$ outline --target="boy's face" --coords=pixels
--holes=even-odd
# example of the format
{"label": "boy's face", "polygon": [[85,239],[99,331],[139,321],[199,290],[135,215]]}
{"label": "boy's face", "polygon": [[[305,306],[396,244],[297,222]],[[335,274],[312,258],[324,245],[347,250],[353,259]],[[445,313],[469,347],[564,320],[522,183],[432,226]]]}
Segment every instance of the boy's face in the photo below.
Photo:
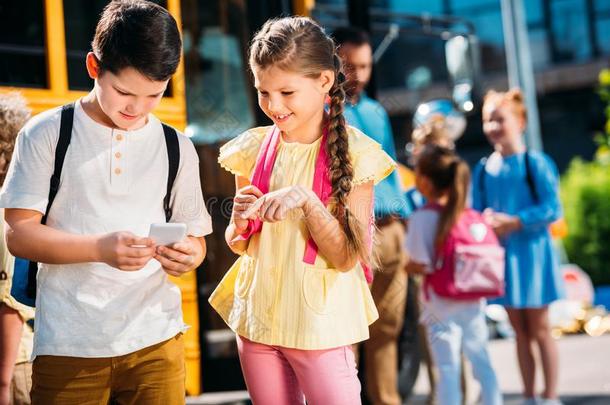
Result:
{"label": "boy's face", "polygon": [[147,116],[159,103],[167,87],[169,80],[163,81],[154,81],[143,75],[133,68],[128,67],[115,74],[109,71],[100,72],[98,68],[93,70],[88,57],[88,70],[90,75],[95,81],[94,89],[98,103],[102,111],[115,127],[126,130],[138,129],[146,124]]}
{"label": "boy's face", "polygon": [[334,73],[324,70],[318,78],[311,78],[298,73],[271,66],[264,69],[253,67],[255,86],[258,91],[258,102],[261,109],[274,123],[280,130],[298,138],[302,134],[312,131],[319,131],[319,125],[323,117],[325,96],[334,82]]}
{"label": "boy's face", "polygon": [[339,47],[339,53],[344,65],[344,70],[347,81],[345,88],[346,94],[348,98],[357,98],[367,85],[371,77],[373,65],[373,55],[371,46],[367,44],[358,45],[347,43]]}

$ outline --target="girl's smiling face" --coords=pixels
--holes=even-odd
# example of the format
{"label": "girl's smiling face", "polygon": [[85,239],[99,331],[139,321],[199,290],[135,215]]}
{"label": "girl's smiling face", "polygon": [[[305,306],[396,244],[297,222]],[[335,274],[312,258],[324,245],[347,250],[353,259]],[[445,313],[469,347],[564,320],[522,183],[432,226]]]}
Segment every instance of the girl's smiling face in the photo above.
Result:
{"label": "girl's smiling face", "polygon": [[322,71],[319,77],[314,78],[295,72],[272,66],[265,68],[253,67],[255,86],[258,92],[258,102],[261,109],[287,137],[291,141],[297,141],[309,143],[316,139],[320,134],[320,125],[323,119],[325,98],[334,82],[334,73],[330,71]]}
{"label": "girl's smiling face", "polygon": [[514,112],[509,102],[489,102],[484,105],[482,113],[483,119],[483,129],[490,143],[495,147],[501,151],[512,151],[517,150],[522,141],[522,135],[525,128],[525,123],[524,119]]}

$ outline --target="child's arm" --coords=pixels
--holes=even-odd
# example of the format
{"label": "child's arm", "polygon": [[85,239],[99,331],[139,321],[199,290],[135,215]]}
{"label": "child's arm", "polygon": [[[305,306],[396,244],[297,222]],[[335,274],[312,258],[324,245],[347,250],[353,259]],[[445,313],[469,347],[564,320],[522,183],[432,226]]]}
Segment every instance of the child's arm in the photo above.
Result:
{"label": "child's arm", "polygon": [[[258,215],[265,222],[276,222],[284,220],[290,211],[300,207],[304,212],[306,224],[313,239],[318,247],[320,253],[332,263],[334,268],[340,271],[350,271],[356,264],[359,258],[348,254],[346,236],[340,224],[311,189],[300,186],[290,186],[271,192],[257,199],[254,203],[248,202],[248,208],[242,213],[244,218]],[[366,235],[372,213],[373,181],[363,184],[354,186],[347,199],[348,209],[362,228],[361,232]],[[233,224],[234,228],[227,229],[227,237],[233,236],[228,231],[238,228]]]}
{"label": "child's arm", "polygon": [[429,265],[423,263],[419,263],[410,259],[405,267],[405,271],[409,274],[420,275],[425,275],[429,266]]}
{"label": "child's arm", "polygon": [[409,274],[420,274],[424,275],[430,272],[431,264],[433,260],[434,240],[439,215],[431,211],[419,209],[409,219],[409,223],[405,240],[405,249],[410,257],[404,270]]}
{"label": "child's arm", "polygon": [[[20,209],[6,209],[5,213],[7,246],[13,255],[48,264],[66,264],[92,262],[103,262],[120,270],[133,271],[141,269],[154,255],[153,241],[149,238],[139,237],[129,232],[118,232],[101,235],[77,235],[55,229],[40,223],[42,216],[40,212],[34,210]],[[132,247],[139,244],[143,247]]]}
{"label": "child's arm", "polygon": [[559,194],[559,176],[557,168],[555,164],[550,158],[545,155],[536,153],[530,153],[531,168],[536,191],[538,195],[538,202],[517,212],[516,216],[522,228],[526,230],[546,227],[562,216],[562,209]]}
{"label": "child's arm", "polygon": [[[306,189],[308,197],[303,207],[306,223],[311,235],[319,249],[320,254],[329,260],[338,271],[349,271],[356,265],[358,258],[348,254],[346,235],[338,221],[322,203],[313,191]],[[354,215],[362,230],[362,235],[367,235],[369,223],[372,214],[373,182],[372,181],[354,186],[347,199],[347,203],[350,214]]]}
{"label": "child's arm", "polygon": [[246,251],[248,244],[248,240],[236,240],[236,238],[246,232],[248,224],[248,219],[240,216],[263,194],[256,187],[252,186],[247,178],[239,176],[235,176],[236,188],[236,192],[230,222],[225,232],[225,239],[230,249],[236,254],[241,255]]}

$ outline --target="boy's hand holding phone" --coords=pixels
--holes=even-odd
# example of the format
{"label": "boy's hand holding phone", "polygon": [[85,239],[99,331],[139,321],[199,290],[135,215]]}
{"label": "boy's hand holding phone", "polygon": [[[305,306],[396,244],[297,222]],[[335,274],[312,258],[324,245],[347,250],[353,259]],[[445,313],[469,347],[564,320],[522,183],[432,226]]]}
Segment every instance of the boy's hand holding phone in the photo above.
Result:
{"label": "boy's hand holding phone", "polygon": [[157,246],[154,258],[160,262],[165,272],[170,275],[177,277],[179,277],[185,273],[191,271],[195,266],[195,256],[196,252],[194,242],[189,238],[185,238],[181,241],[168,246]]}
{"label": "boy's hand holding phone", "polygon": [[98,242],[98,255],[101,261],[115,268],[125,271],[137,271],[144,267],[155,254],[154,241],[150,238],[139,237],[130,232],[114,232],[101,237]]}

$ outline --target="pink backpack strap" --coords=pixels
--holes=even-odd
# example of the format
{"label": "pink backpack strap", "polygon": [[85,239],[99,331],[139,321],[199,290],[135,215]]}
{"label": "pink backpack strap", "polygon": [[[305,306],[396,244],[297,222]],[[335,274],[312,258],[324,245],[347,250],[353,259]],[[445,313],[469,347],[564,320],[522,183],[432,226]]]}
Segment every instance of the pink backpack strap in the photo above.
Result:
{"label": "pink backpack strap", "polygon": [[[279,141],[280,132],[276,126],[272,126],[265,137],[260,147],[251,180],[251,184],[257,187],[264,194],[269,193],[270,179],[277,154],[277,148]],[[259,218],[255,220],[249,220],[247,229],[245,233],[235,238],[235,240],[248,240],[252,235],[261,231],[262,227],[262,222]]]}
{"label": "pink backpack strap", "polygon": [[[255,186],[265,194],[269,192],[270,180],[277,154],[277,147],[279,143],[280,136],[280,132],[274,125],[269,131],[264,139],[260,149],[251,179],[251,184]],[[316,195],[320,198],[321,202],[326,206],[332,192],[332,185],[330,181],[330,176],[328,168],[328,157],[326,148],[327,130],[326,128],[323,133],[319,150],[315,165],[312,189]],[[313,238],[310,236],[306,243],[303,261],[308,264],[314,265],[318,252],[318,248]],[[247,231],[243,234],[238,236],[235,240],[248,240],[252,235],[261,231],[263,222],[259,219],[254,220],[249,220]],[[363,265],[363,269],[368,283],[372,282],[372,272],[369,266]],[[369,227],[368,243],[372,246],[372,229],[374,229],[374,221],[373,219]]]}
{"label": "pink backpack strap", "polygon": [[[313,183],[312,188],[314,192],[320,199],[324,206],[326,206],[332,192],[332,187],[328,170],[328,163],[326,147],[327,131],[325,128],[322,138],[315,166]],[[317,256],[318,248],[311,235],[307,241],[303,261],[308,264],[314,265]]]}
{"label": "pink backpack strap", "polygon": [[[312,188],[316,195],[318,195],[324,205],[326,206],[332,192],[332,185],[330,181],[330,175],[328,171],[328,166],[326,146],[326,142],[327,130],[325,130],[323,136],[322,141],[316,162],[314,174],[314,179]],[[316,259],[318,251],[318,247],[311,236],[307,242],[303,262],[313,265]],[[374,215],[371,215],[368,226],[367,242],[369,249],[372,249],[373,240],[372,236],[375,226]],[[373,274],[372,269],[367,264],[361,263],[367,283],[372,283],[373,279]],[[374,200],[374,195],[371,201],[371,212],[373,212]]]}

